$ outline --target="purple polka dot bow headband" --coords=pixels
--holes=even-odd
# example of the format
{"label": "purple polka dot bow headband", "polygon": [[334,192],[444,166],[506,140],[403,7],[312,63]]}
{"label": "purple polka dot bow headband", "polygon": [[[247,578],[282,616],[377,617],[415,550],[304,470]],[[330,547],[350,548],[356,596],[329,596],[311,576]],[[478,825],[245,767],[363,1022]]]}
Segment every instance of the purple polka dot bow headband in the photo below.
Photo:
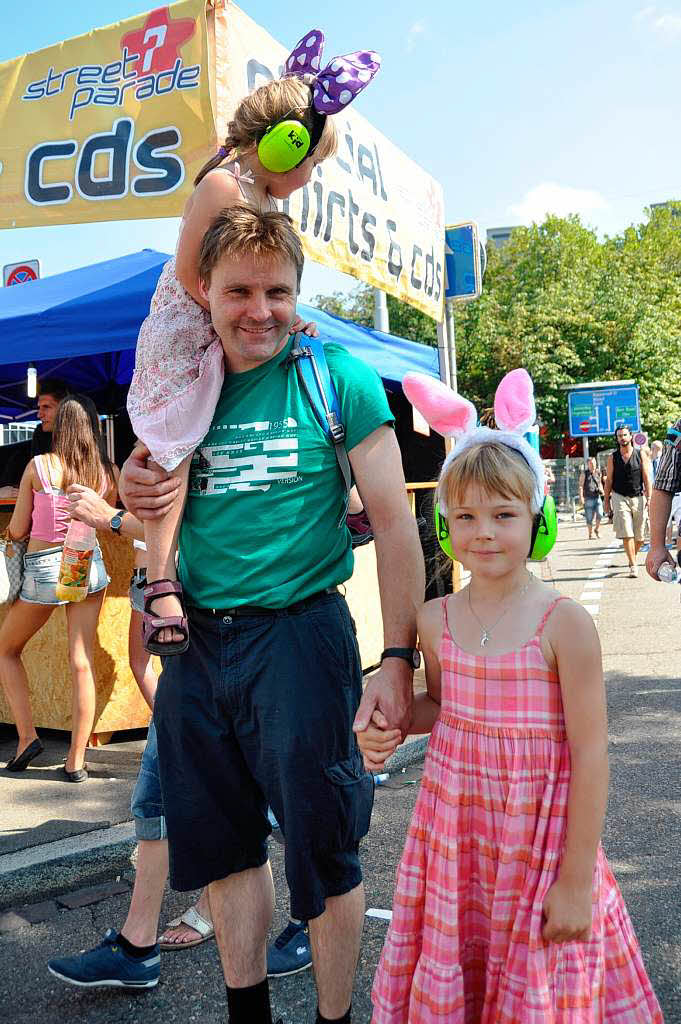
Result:
{"label": "purple polka dot bow headband", "polygon": [[285,62],[285,70],[282,77],[296,76],[304,79],[312,89],[314,109],[323,114],[336,114],[354,100],[357,96],[376,75],[381,65],[381,56],[374,51],[366,50],[335,57],[324,69],[320,68],[325,39],[323,32],[318,29],[311,29],[298,43]]}

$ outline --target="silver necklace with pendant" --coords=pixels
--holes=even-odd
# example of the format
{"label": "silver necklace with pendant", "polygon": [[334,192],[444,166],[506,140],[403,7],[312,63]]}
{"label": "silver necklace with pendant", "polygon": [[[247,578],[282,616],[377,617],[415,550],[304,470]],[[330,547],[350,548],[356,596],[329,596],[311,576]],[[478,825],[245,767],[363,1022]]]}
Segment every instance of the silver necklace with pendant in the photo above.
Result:
{"label": "silver necklace with pendant", "polygon": [[[468,603],[471,614],[478,624],[481,630],[480,647],[483,648],[488,644],[492,633],[499,623],[508,612],[512,606],[511,602],[493,624],[487,627],[483,624],[472,607],[470,583],[468,587]],[[520,590],[517,595],[518,600],[522,598],[535,578],[533,574],[528,573],[529,578],[526,583]]]}

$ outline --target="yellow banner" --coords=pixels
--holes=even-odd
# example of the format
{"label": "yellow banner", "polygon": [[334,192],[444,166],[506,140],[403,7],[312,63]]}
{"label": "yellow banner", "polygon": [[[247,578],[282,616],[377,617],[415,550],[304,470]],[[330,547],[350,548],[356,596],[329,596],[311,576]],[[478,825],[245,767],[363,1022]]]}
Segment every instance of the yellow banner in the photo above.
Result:
{"label": "yellow banner", "polygon": [[[336,157],[318,166],[310,184],[291,197],[283,207],[297,223],[308,258],[352,275],[416,307],[437,320],[442,320],[444,284],[444,200],[441,185],[399,150],[352,107],[335,116],[340,145]],[[215,16],[215,101],[218,136],[224,138],[230,117],[240,99],[259,85],[280,75],[289,52],[234,4],[229,3],[216,9]],[[323,56],[323,63],[333,58],[335,50]]]}
{"label": "yellow banner", "polygon": [[[229,0],[183,0],[0,65],[0,228],[180,216],[198,170],[219,145],[235,106],[246,93],[281,73],[288,51]],[[346,272],[413,305],[438,320],[442,319],[444,284],[444,204],[441,186],[351,107],[336,116],[339,144],[337,156],[316,168],[312,182],[283,205],[298,225],[308,258]]]}
{"label": "yellow banner", "polygon": [[206,0],[183,0],[0,65],[0,228],[173,216],[180,216],[195,175],[217,143],[210,93],[209,33],[206,18]]}

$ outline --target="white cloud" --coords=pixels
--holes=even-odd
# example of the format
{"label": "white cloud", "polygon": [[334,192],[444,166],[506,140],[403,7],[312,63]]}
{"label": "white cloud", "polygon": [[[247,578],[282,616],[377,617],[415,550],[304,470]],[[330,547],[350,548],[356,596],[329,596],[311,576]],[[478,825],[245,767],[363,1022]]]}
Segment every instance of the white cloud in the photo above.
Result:
{"label": "white cloud", "polygon": [[520,219],[522,223],[529,224],[533,222],[542,223],[548,213],[563,217],[573,213],[586,217],[593,212],[608,209],[608,204],[604,197],[594,190],[576,188],[548,182],[537,185],[528,191],[521,202],[508,206],[508,212]]}
{"label": "white cloud", "polygon": [[639,10],[634,16],[634,21],[645,25],[654,31],[669,38],[671,38],[681,35],[681,13],[677,13],[668,11],[664,11],[654,6],[648,6]]}
{"label": "white cloud", "polygon": [[407,33],[406,42],[406,47],[408,52],[413,52],[417,44],[419,37],[424,37],[426,34],[426,27],[423,22],[417,21],[411,25]]}

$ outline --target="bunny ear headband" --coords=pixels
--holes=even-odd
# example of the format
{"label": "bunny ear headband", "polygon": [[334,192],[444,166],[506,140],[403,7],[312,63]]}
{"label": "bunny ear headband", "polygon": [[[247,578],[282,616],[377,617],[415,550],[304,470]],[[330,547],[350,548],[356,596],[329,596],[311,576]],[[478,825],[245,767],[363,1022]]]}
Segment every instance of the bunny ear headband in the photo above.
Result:
{"label": "bunny ear headband", "polygon": [[381,56],[373,50],[358,51],[333,58],[324,68],[320,69],[325,39],[322,30],[312,28],[297,44],[285,62],[285,70],[282,77],[299,76],[312,88],[313,108],[320,114],[336,114],[350,103],[376,75],[381,65]]}
{"label": "bunny ear headband", "polygon": [[[532,511],[536,513],[541,508],[544,498],[544,475],[543,464],[538,453],[522,436],[536,420],[536,413],[532,380],[526,370],[519,368],[508,373],[499,384],[494,400],[494,416],[499,429],[476,427],[478,416],[473,404],[454,392],[440,381],[418,373],[407,372],[403,380],[404,393],[413,406],[422,414],[433,429],[444,436],[456,438],[456,445],[446,458],[440,475],[441,479],[450,463],[473,444],[483,442],[504,444],[519,452],[530,466],[535,477],[535,492]],[[447,514],[441,494],[439,499],[443,514]]]}

